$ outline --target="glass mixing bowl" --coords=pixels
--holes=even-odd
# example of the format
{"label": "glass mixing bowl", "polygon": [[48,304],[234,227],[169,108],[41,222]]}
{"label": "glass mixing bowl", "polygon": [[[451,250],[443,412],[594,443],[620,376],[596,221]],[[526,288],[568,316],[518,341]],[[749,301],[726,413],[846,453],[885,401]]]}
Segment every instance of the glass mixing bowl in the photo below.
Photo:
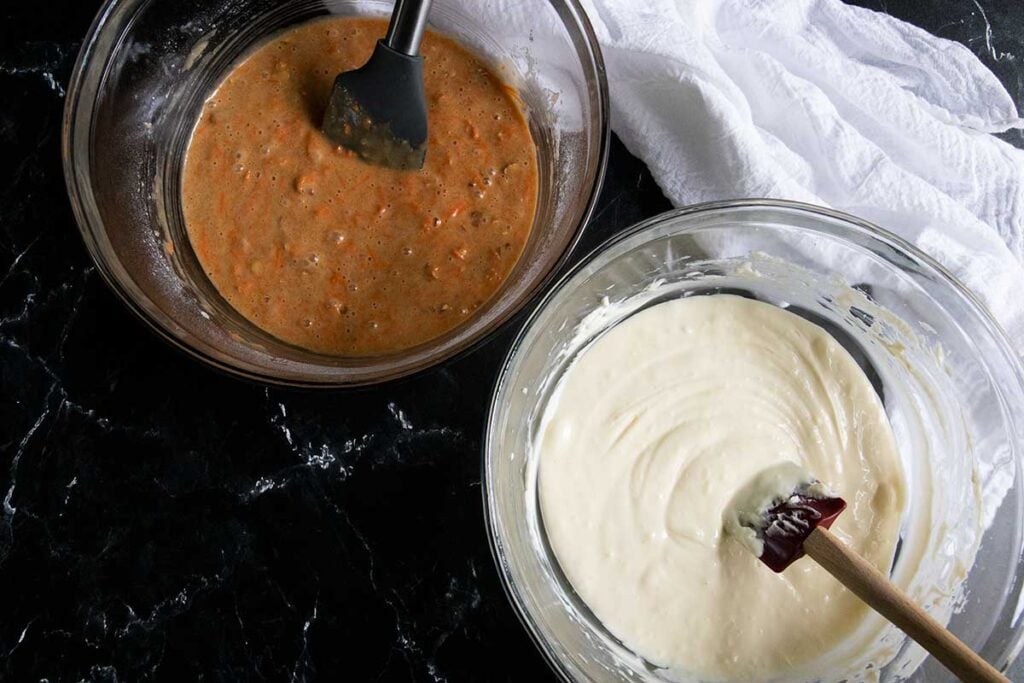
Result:
{"label": "glass mixing bowl", "polygon": [[361,385],[409,374],[457,354],[496,330],[544,287],[575,244],[594,206],[607,160],[608,98],[603,62],[591,26],[577,0],[524,0],[506,8],[465,0],[434,0],[429,27],[459,39],[494,65],[505,80],[519,89],[538,150],[539,198],[533,230],[520,261],[496,295],[461,326],[440,337],[406,351],[379,357],[335,357],[313,353],[281,342],[254,326],[230,307],[205,276],[187,239],[180,203],[181,169],[188,139],[203,102],[239,57],[281,29],[322,15],[388,15],[393,3],[369,0],[108,0],[98,15],[82,47],[69,88],[63,131],[64,168],[70,197],[83,237],[100,273],[131,309],[165,338],[209,364],[257,380],[309,386]]}
{"label": "glass mixing bowl", "polygon": [[[552,668],[567,679],[644,681],[683,678],[635,655],[604,628],[566,582],[546,540],[536,494],[537,461],[532,446],[551,393],[577,354],[602,333],[638,310],[671,298],[731,291],[782,306],[822,325],[857,358],[882,397],[903,458],[910,498],[891,578],[942,619],[952,613],[949,628],[990,662],[1006,668],[1021,646],[1022,546],[1024,507],[1021,461],[1024,450],[1024,368],[999,327],[974,297],[936,262],[894,235],[846,214],[797,203],[756,200],[708,204],[667,213],[635,226],[601,246],[555,285],[528,320],[509,353],[490,407],[483,462],[484,506],[493,553],[511,602]],[[892,628],[875,644],[894,659],[880,671],[881,680],[943,681],[956,679]],[[857,674],[826,669],[822,675]]]}

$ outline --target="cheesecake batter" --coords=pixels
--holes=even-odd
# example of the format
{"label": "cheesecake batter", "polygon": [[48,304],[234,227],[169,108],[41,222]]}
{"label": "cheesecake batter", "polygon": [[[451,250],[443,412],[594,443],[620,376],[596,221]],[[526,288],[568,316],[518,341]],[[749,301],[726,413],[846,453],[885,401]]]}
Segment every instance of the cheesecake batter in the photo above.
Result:
{"label": "cheesecake batter", "polygon": [[773,305],[723,294],[673,300],[639,312],[598,338],[568,369],[548,406],[538,440],[539,494],[543,522],[555,556],[573,587],[610,632],[651,663],[711,680],[765,680],[778,676],[797,678],[834,673],[818,656],[862,636],[869,609],[812,561],[800,560],[780,575],[772,572],[722,526],[735,494],[765,469],[788,461],[815,475],[850,504],[832,530],[882,571],[890,570],[906,498],[902,468],[885,412],[868,379],[850,355],[823,329]]}
{"label": "cheesecake batter", "polygon": [[362,66],[387,28],[386,20],[335,17],[295,27],[260,47],[234,68],[204,105],[190,142],[183,173],[183,210],[190,241],[202,267],[222,296],[242,315],[277,338],[301,347],[333,355],[361,356],[394,353],[433,340],[466,320],[496,293],[519,259],[533,224],[538,184],[536,150],[516,94],[486,64],[449,38],[428,31],[421,46],[429,122],[428,150],[422,170],[406,171],[374,166],[330,142],[319,129],[336,74]]}

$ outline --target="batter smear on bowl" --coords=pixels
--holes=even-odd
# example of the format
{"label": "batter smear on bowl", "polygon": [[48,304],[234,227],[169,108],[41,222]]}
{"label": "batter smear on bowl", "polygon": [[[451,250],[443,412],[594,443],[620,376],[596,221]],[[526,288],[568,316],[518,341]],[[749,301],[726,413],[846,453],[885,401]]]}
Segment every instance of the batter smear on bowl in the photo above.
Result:
{"label": "batter smear on bowl", "polygon": [[531,231],[537,200],[537,153],[516,93],[479,59],[450,39],[428,32],[422,44],[429,122],[428,153],[422,171],[402,171],[371,165],[332,143],[318,129],[336,74],[362,66],[387,28],[384,20],[362,18],[318,20],[290,30],[259,48],[232,70],[203,107],[186,156],[183,179],[183,207],[190,242],[204,270],[223,297],[248,320],[283,341],[321,353],[354,356],[394,353],[436,338],[465,321],[496,293],[519,259]]}

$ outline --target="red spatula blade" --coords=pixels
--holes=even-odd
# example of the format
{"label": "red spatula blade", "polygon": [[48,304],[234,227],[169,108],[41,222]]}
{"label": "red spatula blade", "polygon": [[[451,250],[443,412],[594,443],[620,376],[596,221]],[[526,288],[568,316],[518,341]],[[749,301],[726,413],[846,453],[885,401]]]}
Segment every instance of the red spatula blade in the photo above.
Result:
{"label": "red spatula blade", "polygon": [[846,506],[846,502],[840,497],[810,497],[798,493],[794,494],[766,511],[763,526],[754,530],[764,543],[763,551],[759,559],[776,573],[781,572],[798,559],[804,555],[803,543],[816,527],[829,528]]}

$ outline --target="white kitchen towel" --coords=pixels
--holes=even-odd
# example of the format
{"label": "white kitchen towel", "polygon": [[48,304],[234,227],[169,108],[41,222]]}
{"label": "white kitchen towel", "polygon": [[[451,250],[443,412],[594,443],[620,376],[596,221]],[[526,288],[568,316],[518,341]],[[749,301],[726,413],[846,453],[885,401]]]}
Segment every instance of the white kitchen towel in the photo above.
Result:
{"label": "white kitchen towel", "polygon": [[668,198],[676,205],[739,197],[776,197],[822,204],[855,214],[903,236],[943,263],[980,297],[1006,329],[1019,352],[1024,351],[1024,153],[989,134],[1022,125],[1012,99],[993,74],[967,48],[877,12],[829,0],[588,0],[585,4],[603,48],[611,94],[613,128],[631,152],[645,161]]}

